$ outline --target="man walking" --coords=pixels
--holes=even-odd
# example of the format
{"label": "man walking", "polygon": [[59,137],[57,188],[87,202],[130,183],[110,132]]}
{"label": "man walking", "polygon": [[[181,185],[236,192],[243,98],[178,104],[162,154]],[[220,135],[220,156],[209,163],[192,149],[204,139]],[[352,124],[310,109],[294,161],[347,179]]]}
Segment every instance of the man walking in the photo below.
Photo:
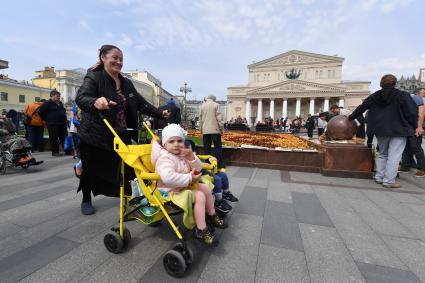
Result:
{"label": "man walking", "polygon": [[394,75],[389,74],[382,76],[380,85],[382,89],[374,93],[366,98],[361,105],[359,105],[349,117],[350,120],[354,120],[364,112],[369,109],[368,118],[368,125],[367,134],[374,134],[377,138],[379,149],[379,155],[376,161],[376,170],[375,179],[376,183],[382,184],[384,188],[400,188],[401,186],[395,179],[397,175],[397,171],[403,150],[406,144],[406,138],[414,135],[418,120],[418,115],[417,108],[415,104],[408,93],[399,90],[395,88],[397,80]]}
{"label": "man walking", "polygon": [[[409,172],[411,167],[416,167],[417,171],[414,176],[417,177],[425,177],[425,159],[424,152],[422,148],[422,136],[424,132],[425,122],[424,124],[425,109],[424,102],[423,98],[425,97],[425,88],[419,88],[415,90],[415,95],[412,95],[412,98],[418,107],[418,125],[415,131],[415,135],[407,137],[407,143],[405,148],[403,152],[401,165],[400,167],[400,171],[405,172]],[[416,165],[413,157],[413,155],[416,159]]]}
{"label": "man walking", "polygon": [[313,131],[315,127],[315,123],[314,119],[311,114],[308,114],[308,116],[305,127],[306,127],[308,136],[311,140],[313,137]]}
{"label": "man walking", "polygon": [[52,90],[50,93],[50,99],[43,104],[39,109],[38,112],[40,116],[45,122],[47,126],[52,153],[53,156],[59,156],[59,144],[63,147],[65,138],[67,134],[67,123],[66,110],[63,105],[60,99],[61,94],[56,90]]}
{"label": "man walking", "polygon": [[214,155],[217,159],[219,168],[223,168],[224,166],[222,158],[222,151],[221,134],[223,130],[223,124],[220,112],[219,111],[219,106],[214,95],[209,95],[206,101],[202,104],[201,108],[200,119],[200,129],[203,136],[203,142],[204,146],[205,154],[210,155],[212,154],[212,150],[211,145],[214,144],[215,153]]}
{"label": "man walking", "polygon": [[40,116],[38,112],[39,109],[45,100],[37,102],[34,102],[27,105],[24,111],[25,116],[28,117],[26,120],[27,121],[28,139],[32,147],[32,151],[43,151],[43,144],[44,122]]}

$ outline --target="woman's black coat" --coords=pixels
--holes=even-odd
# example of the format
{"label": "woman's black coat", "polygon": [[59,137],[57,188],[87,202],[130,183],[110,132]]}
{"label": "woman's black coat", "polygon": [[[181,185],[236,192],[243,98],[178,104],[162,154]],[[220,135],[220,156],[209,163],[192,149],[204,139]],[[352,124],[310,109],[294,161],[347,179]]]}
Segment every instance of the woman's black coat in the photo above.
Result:
{"label": "woman's black coat", "polygon": [[[76,98],[76,102],[78,106],[82,111],[81,125],[78,131],[78,134],[82,141],[93,146],[108,150],[113,150],[113,136],[100,117],[97,110],[94,106],[95,102],[98,98],[103,97],[118,103],[118,94],[116,90],[116,84],[114,80],[104,69],[94,71],[88,71],[84,79],[84,81],[77,94]],[[161,118],[162,114],[160,111],[144,99],[137,91],[131,81],[120,74],[121,89],[128,102],[125,114],[128,128],[138,128],[139,114],[144,114],[156,118]],[[108,110],[102,112],[112,126],[116,129],[116,116],[119,108],[116,106]]]}

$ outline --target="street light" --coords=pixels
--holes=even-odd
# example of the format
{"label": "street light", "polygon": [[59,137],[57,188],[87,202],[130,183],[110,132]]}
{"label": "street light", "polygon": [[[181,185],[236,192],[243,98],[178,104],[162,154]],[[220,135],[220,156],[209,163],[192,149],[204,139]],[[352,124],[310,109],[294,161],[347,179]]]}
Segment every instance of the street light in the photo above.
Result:
{"label": "street light", "polygon": [[191,88],[187,86],[187,83],[185,82],[183,87],[180,88],[180,92],[184,93],[184,102],[183,107],[184,119],[186,123],[187,121],[186,104],[186,97],[187,93],[188,93],[192,92]]}

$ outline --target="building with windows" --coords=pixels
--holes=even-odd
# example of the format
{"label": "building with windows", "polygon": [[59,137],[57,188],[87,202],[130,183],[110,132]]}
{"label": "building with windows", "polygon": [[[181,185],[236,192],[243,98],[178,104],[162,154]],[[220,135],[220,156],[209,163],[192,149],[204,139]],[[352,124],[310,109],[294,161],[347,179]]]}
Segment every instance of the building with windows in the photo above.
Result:
{"label": "building with windows", "polygon": [[37,86],[45,88],[54,89],[58,90],[62,94],[61,98],[64,103],[70,102],[74,101],[79,88],[82,85],[86,70],[81,68],[78,69],[68,70],[67,69],[57,70],[53,67],[45,67],[44,70],[36,71],[36,76],[32,79],[32,83]]}
{"label": "building with windows", "polygon": [[342,66],[344,59],[336,55],[330,56],[293,50],[264,60],[248,65],[248,84],[228,87],[227,106],[227,120],[233,119],[239,116],[246,117],[250,125],[267,117],[278,119],[282,117],[294,118],[296,116],[304,117],[308,114],[316,114],[323,111],[328,111],[330,105],[337,104],[349,109],[354,109],[369,93],[370,81],[350,81],[342,80]]}
{"label": "building with windows", "polygon": [[425,81],[423,82],[422,82],[418,79],[416,79],[415,75],[410,76],[412,77],[408,77],[404,78],[404,76],[400,76],[402,77],[397,81],[396,88],[407,92],[413,94],[417,88],[421,87],[425,87]]}
{"label": "building with windows", "polygon": [[[153,95],[152,100],[148,99],[154,106],[158,107],[158,106],[166,104],[168,100],[174,96],[166,90],[162,88],[162,84],[160,80],[155,77],[147,71],[130,70],[128,71],[123,71],[123,73],[132,78],[134,84],[134,80],[144,83],[150,86],[153,91]],[[148,98],[144,96],[148,96],[151,95],[143,92],[139,92],[147,99]]]}

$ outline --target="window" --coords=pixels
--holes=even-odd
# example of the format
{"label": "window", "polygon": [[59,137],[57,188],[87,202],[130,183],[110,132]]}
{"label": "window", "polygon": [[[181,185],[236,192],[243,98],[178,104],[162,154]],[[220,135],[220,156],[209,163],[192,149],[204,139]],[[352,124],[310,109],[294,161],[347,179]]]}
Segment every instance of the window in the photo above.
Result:
{"label": "window", "polygon": [[328,70],[328,78],[331,78],[332,76],[332,70]]}
{"label": "window", "polygon": [[39,97],[35,97],[34,100],[36,102],[40,102],[41,98]]}
{"label": "window", "polygon": [[317,69],[315,72],[315,77],[316,79],[319,78],[319,72]]}
{"label": "window", "polygon": [[257,74],[256,77],[256,81],[259,82],[260,80],[260,74]]}
{"label": "window", "polygon": [[335,78],[335,70],[332,70],[332,77]]}
{"label": "window", "polygon": [[19,103],[25,103],[25,95],[19,95]]}
{"label": "window", "polygon": [[271,77],[271,74],[269,73],[266,74],[265,72],[264,77],[264,81],[270,81]]}
{"label": "window", "polygon": [[8,93],[2,92],[0,94],[0,101],[8,101]]}
{"label": "window", "polygon": [[319,72],[319,78],[323,78],[323,72],[321,69]]}
{"label": "window", "polygon": [[308,79],[308,75],[306,74],[308,74],[307,70],[304,70],[304,79],[307,80]]}

